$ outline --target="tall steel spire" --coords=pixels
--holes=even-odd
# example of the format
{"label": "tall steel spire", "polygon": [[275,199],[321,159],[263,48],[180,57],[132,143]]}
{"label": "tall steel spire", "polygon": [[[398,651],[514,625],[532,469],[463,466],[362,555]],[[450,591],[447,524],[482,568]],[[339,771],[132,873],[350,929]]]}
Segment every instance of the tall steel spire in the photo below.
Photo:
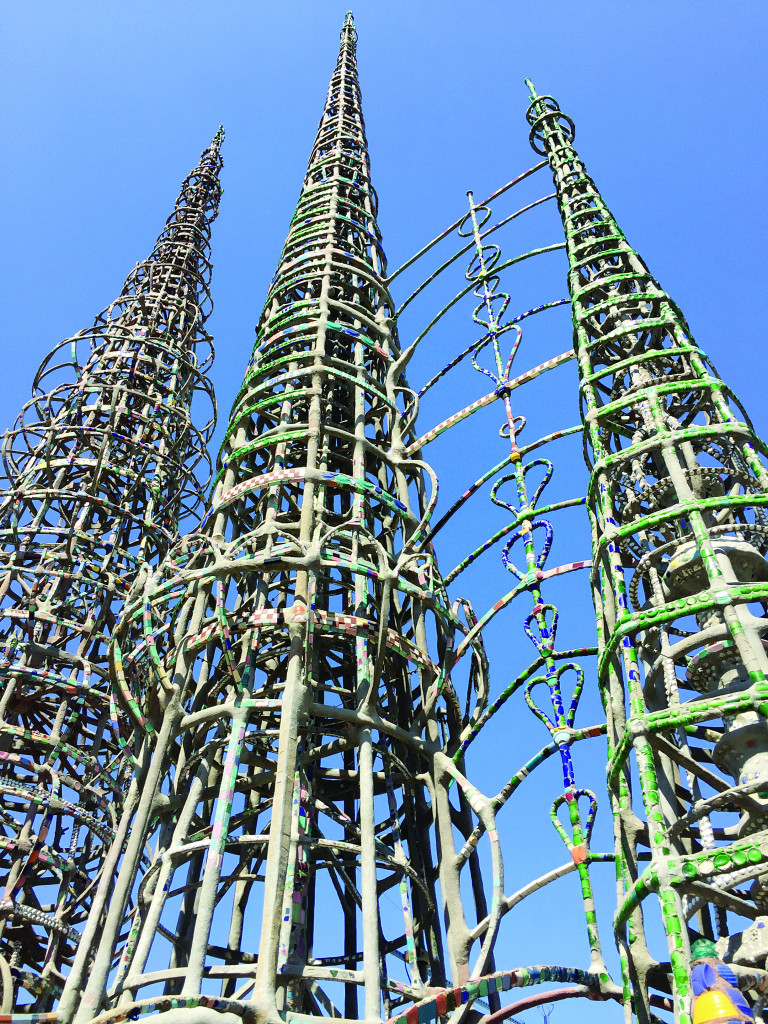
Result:
{"label": "tall steel spire", "polygon": [[[766,648],[768,585],[768,475],[760,459],[766,452],[742,408],[692,338],[682,314],[625,239],[573,148],[573,124],[551,97],[534,94],[530,105],[531,143],[551,164],[567,241],[575,346],[580,369],[586,457],[592,473],[587,497],[594,516],[594,589],[601,649],[600,682],[608,719],[609,753],[608,778],[614,808],[621,897],[615,923],[627,984],[632,986],[638,1019],[648,1021],[651,991],[672,994],[677,1022],[690,1021],[690,962],[714,952],[737,965],[762,965],[768,952],[768,892],[765,881],[768,858],[768,658]],[[661,921],[669,950],[655,949],[652,939]]]}
{"label": "tall steel spire", "polygon": [[[439,854],[454,844],[448,786],[463,777],[443,750],[458,747],[461,716],[454,691],[438,663],[450,649],[456,624],[424,532],[436,495],[430,467],[407,455],[416,399],[405,385],[376,213],[357,75],[353,18],[346,15],[338,60],[295,214],[258,328],[256,346],[226,431],[210,508],[199,530],[181,541],[129,600],[115,646],[115,668],[123,705],[147,738],[121,830],[125,850],[104,929],[92,926],[60,1006],[60,1019],[81,1021],[171,1010],[197,1022],[204,1006],[247,1019],[381,1018],[446,983],[446,966],[462,982],[470,976],[469,950],[477,943],[476,968],[487,963],[500,911],[486,907],[473,853],[476,920],[490,919],[474,934],[462,915],[457,858]],[[467,838],[476,822],[460,784],[453,819]],[[446,931],[441,925],[437,879],[451,917]],[[147,839],[156,835],[150,864],[140,862]]]}
{"label": "tall steel spire", "polygon": [[34,395],[2,442],[7,486],[0,499],[0,640],[2,644],[0,707],[0,977],[2,984],[1,1012],[25,1008],[46,1011],[55,1004],[75,952],[114,833],[131,770],[126,728],[109,702],[108,647],[117,615],[141,563],[154,564],[175,540],[179,521],[193,513],[201,497],[196,468],[205,455],[212,420],[200,431],[190,421],[190,404],[197,391],[213,397],[203,373],[213,356],[203,325],[210,309],[209,228],[218,211],[221,129],[184,182],[174,210],[148,259],[131,271],[118,298],[87,328],[47,356],[34,381]]}

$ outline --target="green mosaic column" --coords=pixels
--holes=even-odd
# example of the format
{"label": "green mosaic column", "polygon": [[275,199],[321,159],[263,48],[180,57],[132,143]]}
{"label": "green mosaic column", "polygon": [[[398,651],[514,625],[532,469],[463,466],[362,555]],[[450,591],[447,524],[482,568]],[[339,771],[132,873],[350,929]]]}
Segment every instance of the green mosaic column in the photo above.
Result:
{"label": "green mosaic column", "polygon": [[[699,938],[712,940],[724,961],[762,967],[768,950],[768,893],[763,874],[768,868],[768,696],[766,644],[768,585],[765,445],[757,438],[743,409],[694,341],[682,314],[627,242],[573,148],[574,126],[550,96],[537,96],[531,85],[532,102],[528,112],[532,147],[550,162],[567,241],[575,348],[579,364],[586,458],[591,474],[587,499],[594,525],[594,587],[600,639],[599,682],[607,714],[609,746],[608,780],[614,808],[620,901],[614,923],[638,1018],[650,1020],[650,1004],[671,996],[677,1021],[690,1021],[690,943]],[[662,919],[667,950],[650,938],[660,933],[652,918]]]}

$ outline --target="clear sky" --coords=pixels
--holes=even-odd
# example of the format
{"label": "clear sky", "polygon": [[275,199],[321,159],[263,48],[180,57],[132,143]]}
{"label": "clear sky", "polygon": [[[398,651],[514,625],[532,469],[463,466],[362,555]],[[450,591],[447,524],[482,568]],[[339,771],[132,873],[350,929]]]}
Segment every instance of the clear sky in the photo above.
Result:
{"label": "clear sky", "polygon": [[[358,0],[354,7],[363,102],[385,245],[392,269],[464,212],[468,188],[480,199],[536,161],[527,141],[525,75],[543,92],[554,94],[576,123],[576,146],[627,236],[687,315],[694,335],[745,404],[761,433],[768,434],[766,351],[766,45],[768,6],[761,0],[725,4],[708,0],[474,0]],[[291,217],[335,59],[346,0],[136,0],[123,4],[107,0],[6,0],[1,6],[4,159],[1,164],[6,257],[0,283],[0,326],[4,355],[0,380],[0,429],[11,424],[28,395],[34,371],[49,347],[83,327],[116,296],[129,269],[149,252],[182,182],[221,121],[226,128],[223,203],[213,236],[216,365],[212,374],[220,404],[219,438],[253,344],[253,329]],[[571,876],[507,917],[496,966],[548,961],[587,966],[576,881]],[[503,813],[509,892],[568,857],[549,821],[549,804],[562,786],[551,761]],[[496,411],[426,451],[440,474],[442,496],[451,500],[504,453]],[[521,703],[496,722],[481,755],[468,763],[480,788],[493,793],[548,737]],[[577,422],[576,386],[571,367],[562,369],[515,406],[530,419],[525,438]],[[503,510],[490,508],[486,494],[436,548],[445,571],[505,521]],[[565,268],[561,255],[504,281],[516,311],[565,295]],[[494,694],[528,658],[520,623],[527,609],[513,609],[489,634]],[[477,336],[468,307],[430,340],[409,373],[415,386]],[[586,581],[571,579],[561,589],[562,628],[574,642],[593,642],[594,625]],[[521,348],[520,371],[570,347],[568,319],[553,312],[547,326],[529,328],[529,349]],[[466,574],[466,591],[479,615],[512,585],[495,551],[484,569]],[[467,373],[423,405],[421,432],[486,390]],[[553,210],[500,239],[506,256],[561,240]],[[404,344],[461,283],[461,274],[403,317],[401,340]],[[570,447],[558,469],[558,497],[582,494],[585,482],[577,446]],[[602,796],[602,745],[576,758],[580,782]],[[553,1020],[618,1020],[618,1010],[589,1003],[556,1010]],[[561,559],[588,557],[583,522],[567,529]],[[599,886],[603,942],[610,948],[611,868]],[[551,190],[546,171],[520,202],[503,200],[500,214]],[[611,849],[610,826],[603,796],[595,840]],[[601,716],[591,676],[582,725]]]}

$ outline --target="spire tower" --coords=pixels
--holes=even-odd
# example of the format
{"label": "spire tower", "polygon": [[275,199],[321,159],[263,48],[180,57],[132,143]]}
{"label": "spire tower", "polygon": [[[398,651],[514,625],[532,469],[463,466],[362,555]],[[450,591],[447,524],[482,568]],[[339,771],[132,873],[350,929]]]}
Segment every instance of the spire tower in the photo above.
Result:
{"label": "spire tower", "polygon": [[[456,857],[440,859],[439,848],[454,844],[452,814],[467,838],[476,824],[460,786],[453,789],[458,812],[448,805],[448,786],[462,776],[445,750],[458,748],[462,715],[450,681],[438,666],[458,626],[424,535],[436,494],[432,470],[404,451],[414,438],[415,399],[404,381],[372,185],[357,76],[354,19],[346,15],[336,67],[294,217],[257,330],[256,345],[224,437],[211,504],[198,532],[188,535],[131,596],[115,640],[115,664],[121,701],[147,739],[122,825],[125,850],[103,930],[92,927],[60,1006],[61,1021],[97,1021],[168,1010],[197,1022],[203,1006],[244,1019],[381,1019],[445,984],[448,971],[464,982],[470,975],[469,951],[477,940],[476,969],[487,963],[499,912],[473,936],[463,916]],[[475,856],[470,853],[477,920],[489,918]],[[448,930],[441,925],[438,891],[451,910]],[[147,840],[154,835],[152,861],[141,863]]]}
{"label": "spire tower", "polygon": [[212,421],[200,431],[190,421],[190,404],[197,391],[213,397],[203,373],[213,355],[203,324],[210,310],[209,228],[218,211],[221,129],[184,182],[174,210],[148,259],[131,271],[118,298],[87,328],[48,355],[34,381],[34,395],[2,442],[6,488],[0,499],[0,803],[4,823],[0,840],[0,1013],[21,1009],[50,1010],[56,1003],[91,908],[95,885],[112,842],[131,771],[128,732],[111,704],[108,680],[108,648],[117,615],[140,566],[159,561],[176,537],[179,521],[191,515],[202,498],[195,468],[203,461]]}
{"label": "spire tower", "polygon": [[[691,962],[712,953],[741,966],[763,965],[767,953],[768,889],[765,882],[768,853],[768,658],[766,651],[768,584],[768,475],[760,458],[766,454],[741,406],[694,341],[683,316],[624,237],[572,145],[575,127],[550,96],[537,96],[531,85],[532,101],[528,113],[533,149],[547,157],[553,173],[567,244],[575,346],[580,371],[586,459],[591,472],[588,500],[594,519],[594,592],[600,643],[599,681],[607,714],[609,746],[608,780],[614,809],[620,900],[615,921],[616,935],[639,1021],[651,1020],[650,1001],[672,994],[676,1021],[690,1022]],[[668,949],[654,949],[652,918],[663,923]]]}

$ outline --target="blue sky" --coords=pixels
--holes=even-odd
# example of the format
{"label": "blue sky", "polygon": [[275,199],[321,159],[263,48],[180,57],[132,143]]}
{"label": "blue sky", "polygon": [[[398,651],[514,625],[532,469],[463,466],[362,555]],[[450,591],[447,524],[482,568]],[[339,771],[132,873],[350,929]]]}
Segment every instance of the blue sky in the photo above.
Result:
{"label": "blue sky", "polygon": [[[536,161],[527,141],[525,76],[557,99],[576,124],[576,146],[627,236],[684,311],[695,336],[749,411],[759,431],[767,435],[765,313],[768,261],[765,242],[766,86],[764,73],[768,10],[762,0],[727,5],[703,0],[595,0],[525,3],[514,0],[360,0],[355,5],[361,86],[382,230],[391,270],[465,211],[467,188],[480,199]],[[50,347],[86,325],[114,297],[130,268],[150,251],[184,177],[221,121],[226,129],[223,206],[213,236],[216,365],[212,373],[220,405],[219,438],[253,344],[253,329],[289,223],[334,63],[346,1],[137,0],[133,3],[33,0],[0,7],[4,47],[2,124],[5,154],[1,169],[7,261],[0,282],[0,329],[5,353],[0,381],[0,430],[11,424],[28,395],[34,370]],[[585,966],[586,949],[573,876],[507,917],[496,965],[554,962]],[[503,826],[510,891],[530,878],[532,861],[543,870],[567,859],[547,815],[560,784],[551,761],[523,787]],[[427,450],[448,502],[504,453],[495,409]],[[469,767],[478,786],[493,793],[547,735],[522,707],[498,718]],[[577,422],[576,385],[571,366],[520,394],[517,409],[529,417],[526,438]],[[516,311],[565,295],[565,262],[557,255],[504,280]],[[485,495],[436,545],[444,571],[505,521]],[[409,374],[416,387],[477,335],[465,307],[426,343]],[[520,623],[527,609],[513,609],[489,633],[494,693],[528,657]],[[570,347],[568,317],[555,313],[525,331],[520,371]],[[594,626],[586,579],[561,582],[562,631],[574,642],[592,643]],[[421,432],[485,391],[468,370],[423,405]],[[485,566],[467,573],[465,590],[480,614],[513,584],[494,552]],[[499,240],[506,256],[561,240],[552,208]],[[417,303],[400,328],[403,344],[462,283],[460,274]],[[578,445],[565,445],[553,482],[558,498],[584,493]],[[601,794],[603,750],[598,740],[591,751],[575,754],[580,782]],[[556,1010],[553,1020],[616,1020],[616,1009],[589,1003]],[[583,521],[574,521],[558,543],[561,560],[588,556]],[[611,868],[601,884],[603,941],[610,948]],[[498,204],[499,215],[551,189],[545,171],[517,204],[511,196]],[[595,839],[610,849],[610,829],[603,798]],[[599,702],[587,693],[582,725],[599,719]],[[399,302],[420,279],[415,272],[394,289]]]}

